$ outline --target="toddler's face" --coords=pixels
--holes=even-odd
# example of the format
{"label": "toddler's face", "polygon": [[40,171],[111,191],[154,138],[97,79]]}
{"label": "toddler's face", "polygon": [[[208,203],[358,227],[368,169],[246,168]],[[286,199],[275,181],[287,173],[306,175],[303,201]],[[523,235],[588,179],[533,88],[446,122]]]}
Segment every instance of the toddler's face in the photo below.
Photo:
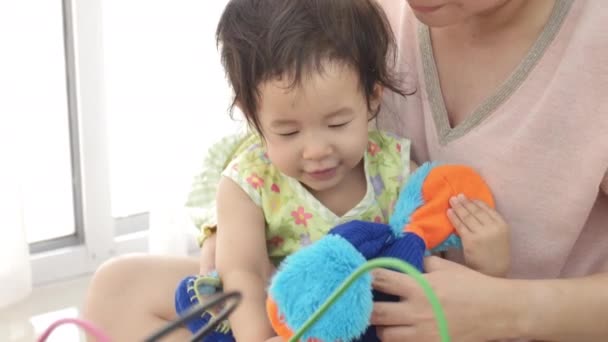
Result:
{"label": "toddler's face", "polygon": [[[293,88],[288,88],[291,82],[289,77],[265,82],[260,87],[259,119],[264,136],[269,159],[283,173],[298,180],[313,191],[323,191],[332,189],[348,176],[361,163],[368,144],[368,120],[370,116],[364,94],[360,87],[357,75],[351,68],[333,63],[325,63],[323,73],[314,72],[308,75],[304,75],[300,85]],[[382,90],[378,88],[372,100],[372,109],[378,105]]]}

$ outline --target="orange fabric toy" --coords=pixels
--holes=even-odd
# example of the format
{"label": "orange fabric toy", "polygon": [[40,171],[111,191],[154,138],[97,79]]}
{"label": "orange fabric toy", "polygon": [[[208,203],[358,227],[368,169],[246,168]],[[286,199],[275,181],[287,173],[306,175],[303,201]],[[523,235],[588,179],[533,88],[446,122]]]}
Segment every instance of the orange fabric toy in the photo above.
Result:
{"label": "orange fabric toy", "polygon": [[[392,257],[402,259],[423,272],[423,256],[430,251],[442,250],[460,243],[447,216],[450,198],[462,194],[473,200],[481,200],[494,208],[494,201],[488,186],[472,168],[458,165],[439,165],[428,163],[422,165],[412,174],[400,193],[388,225],[361,221],[352,221],[333,228],[326,237],[286,258],[273,278],[268,291],[267,312],[276,333],[287,341],[325,301],[330,295],[351,273],[368,260],[379,257]],[[303,341],[343,342],[352,341],[378,341],[374,327],[368,325],[374,300],[391,299],[386,296],[372,291],[371,276],[367,275],[356,281],[330,309],[305,333]]]}

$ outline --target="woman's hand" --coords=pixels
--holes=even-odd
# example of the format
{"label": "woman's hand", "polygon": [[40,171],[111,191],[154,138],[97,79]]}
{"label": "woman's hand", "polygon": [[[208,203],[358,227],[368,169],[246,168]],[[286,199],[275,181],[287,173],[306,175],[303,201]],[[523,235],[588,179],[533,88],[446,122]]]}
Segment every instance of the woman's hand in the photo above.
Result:
{"label": "woman's hand", "polygon": [[[450,335],[453,341],[486,341],[510,336],[515,333],[510,325],[516,316],[508,301],[516,301],[518,298],[509,298],[505,280],[487,276],[455,263],[435,257],[425,259],[426,278],[436,293],[446,314]],[[377,326],[378,337],[384,342],[397,341],[403,342],[414,341],[439,341],[439,334],[434,315],[428,300],[420,286],[410,277],[404,274],[383,269],[374,271],[374,289],[400,297],[402,300],[398,302],[375,302],[370,323]]]}
{"label": "woman's hand", "polygon": [[499,277],[506,276],[510,266],[510,242],[509,227],[500,214],[483,202],[470,200],[462,194],[450,200],[451,209],[447,212],[448,217],[458,233],[462,240],[465,263],[471,268],[487,275]]}

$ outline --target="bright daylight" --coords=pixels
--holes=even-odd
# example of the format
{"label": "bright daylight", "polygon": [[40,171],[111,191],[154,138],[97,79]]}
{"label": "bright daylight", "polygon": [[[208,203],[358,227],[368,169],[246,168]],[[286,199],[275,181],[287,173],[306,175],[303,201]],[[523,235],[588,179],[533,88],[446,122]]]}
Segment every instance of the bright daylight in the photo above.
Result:
{"label": "bright daylight", "polygon": [[299,342],[470,342],[499,341],[608,342],[608,1],[597,0],[0,0],[0,342]]}

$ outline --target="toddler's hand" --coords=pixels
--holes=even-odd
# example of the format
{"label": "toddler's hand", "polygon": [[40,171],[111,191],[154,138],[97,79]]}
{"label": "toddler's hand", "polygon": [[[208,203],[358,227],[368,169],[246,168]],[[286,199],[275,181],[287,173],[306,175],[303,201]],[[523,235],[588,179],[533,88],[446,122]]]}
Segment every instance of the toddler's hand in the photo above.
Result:
{"label": "toddler's hand", "polygon": [[468,266],[484,274],[500,277],[506,276],[510,266],[510,243],[509,228],[502,216],[482,201],[471,201],[463,195],[459,195],[450,200],[451,208],[447,214],[462,240],[465,261]]}

